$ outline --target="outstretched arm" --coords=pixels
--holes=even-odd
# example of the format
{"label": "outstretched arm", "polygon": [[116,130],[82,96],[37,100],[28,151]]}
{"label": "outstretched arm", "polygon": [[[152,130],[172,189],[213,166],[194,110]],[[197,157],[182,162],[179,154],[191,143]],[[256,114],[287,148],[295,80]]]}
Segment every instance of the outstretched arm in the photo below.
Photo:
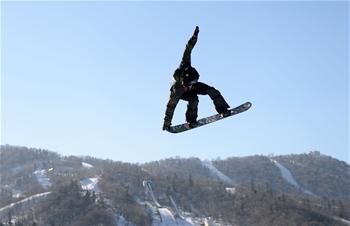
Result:
{"label": "outstretched arm", "polygon": [[190,39],[189,40],[186,46],[183,56],[180,66],[182,68],[183,68],[187,67],[191,65],[191,54],[192,50],[194,47],[197,41],[199,31],[199,27],[197,25],[194,32],[194,33]]}

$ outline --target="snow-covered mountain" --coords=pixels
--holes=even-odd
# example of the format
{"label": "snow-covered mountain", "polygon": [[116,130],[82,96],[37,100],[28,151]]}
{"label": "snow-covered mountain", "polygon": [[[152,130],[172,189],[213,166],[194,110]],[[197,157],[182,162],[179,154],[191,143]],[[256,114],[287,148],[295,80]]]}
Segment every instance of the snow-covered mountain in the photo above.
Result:
{"label": "snow-covered mountain", "polygon": [[0,148],[0,174],[1,178],[0,201],[0,222],[4,225],[11,223],[21,225],[103,225],[152,225],[156,226],[169,225],[182,225],[186,226],[201,225],[287,225],[291,222],[302,225],[314,224],[325,225],[349,225],[350,215],[350,168],[348,164],[316,152],[298,155],[278,156],[253,156],[241,158],[234,157],[223,160],[203,161],[197,158],[173,158],[142,164],[132,164],[88,157],[62,156],[46,150],[5,145]]}

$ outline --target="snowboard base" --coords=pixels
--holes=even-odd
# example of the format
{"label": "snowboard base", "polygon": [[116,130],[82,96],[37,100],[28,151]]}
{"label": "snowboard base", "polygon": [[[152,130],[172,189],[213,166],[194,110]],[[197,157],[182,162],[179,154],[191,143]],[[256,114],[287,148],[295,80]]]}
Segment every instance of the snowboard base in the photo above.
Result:
{"label": "snowboard base", "polygon": [[252,105],[250,102],[247,102],[234,108],[229,110],[229,114],[228,114],[224,116],[222,114],[218,114],[207,117],[197,120],[197,126],[193,127],[191,127],[190,128],[189,123],[185,123],[169,127],[171,128],[167,130],[167,131],[171,133],[179,133],[196,128],[200,127],[219,120],[238,114],[243,112],[249,109]]}

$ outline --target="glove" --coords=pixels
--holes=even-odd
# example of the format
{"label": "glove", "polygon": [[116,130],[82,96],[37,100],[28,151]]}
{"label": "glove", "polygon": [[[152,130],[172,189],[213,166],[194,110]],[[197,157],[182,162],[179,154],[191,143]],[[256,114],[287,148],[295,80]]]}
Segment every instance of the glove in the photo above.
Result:
{"label": "glove", "polygon": [[163,129],[164,130],[169,130],[171,125],[171,122],[165,121],[164,120]]}
{"label": "glove", "polygon": [[194,36],[197,36],[199,32],[199,27],[197,25],[194,32]]}
{"label": "glove", "polygon": [[188,91],[192,90],[194,88],[193,85],[189,84],[191,85],[182,85],[184,90],[187,92]]}

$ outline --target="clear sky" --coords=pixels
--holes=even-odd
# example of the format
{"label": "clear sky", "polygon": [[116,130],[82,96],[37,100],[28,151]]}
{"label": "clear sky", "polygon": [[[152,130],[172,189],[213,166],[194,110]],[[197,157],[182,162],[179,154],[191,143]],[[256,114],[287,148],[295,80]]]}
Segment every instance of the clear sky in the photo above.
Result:
{"label": "clear sky", "polygon": [[[348,1],[338,2],[297,1],[243,2],[31,2],[5,2],[1,1],[1,143],[48,149],[66,155],[86,155],[130,162],[144,162],[177,156],[209,159],[260,154],[296,154],[317,150],[324,154],[349,162],[349,43],[349,5]],[[173,72],[179,64],[186,44],[197,24],[200,29],[199,38],[192,55],[192,63],[201,74],[200,80],[219,89],[232,108],[250,100],[254,104],[249,111],[203,127],[179,134],[171,134],[161,130]],[[199,117],[209,116],[216,112],[209,96],[200,96]],[[182,123],[185,119],[186,102],[180,102],[176,109],[173,124]]]}

